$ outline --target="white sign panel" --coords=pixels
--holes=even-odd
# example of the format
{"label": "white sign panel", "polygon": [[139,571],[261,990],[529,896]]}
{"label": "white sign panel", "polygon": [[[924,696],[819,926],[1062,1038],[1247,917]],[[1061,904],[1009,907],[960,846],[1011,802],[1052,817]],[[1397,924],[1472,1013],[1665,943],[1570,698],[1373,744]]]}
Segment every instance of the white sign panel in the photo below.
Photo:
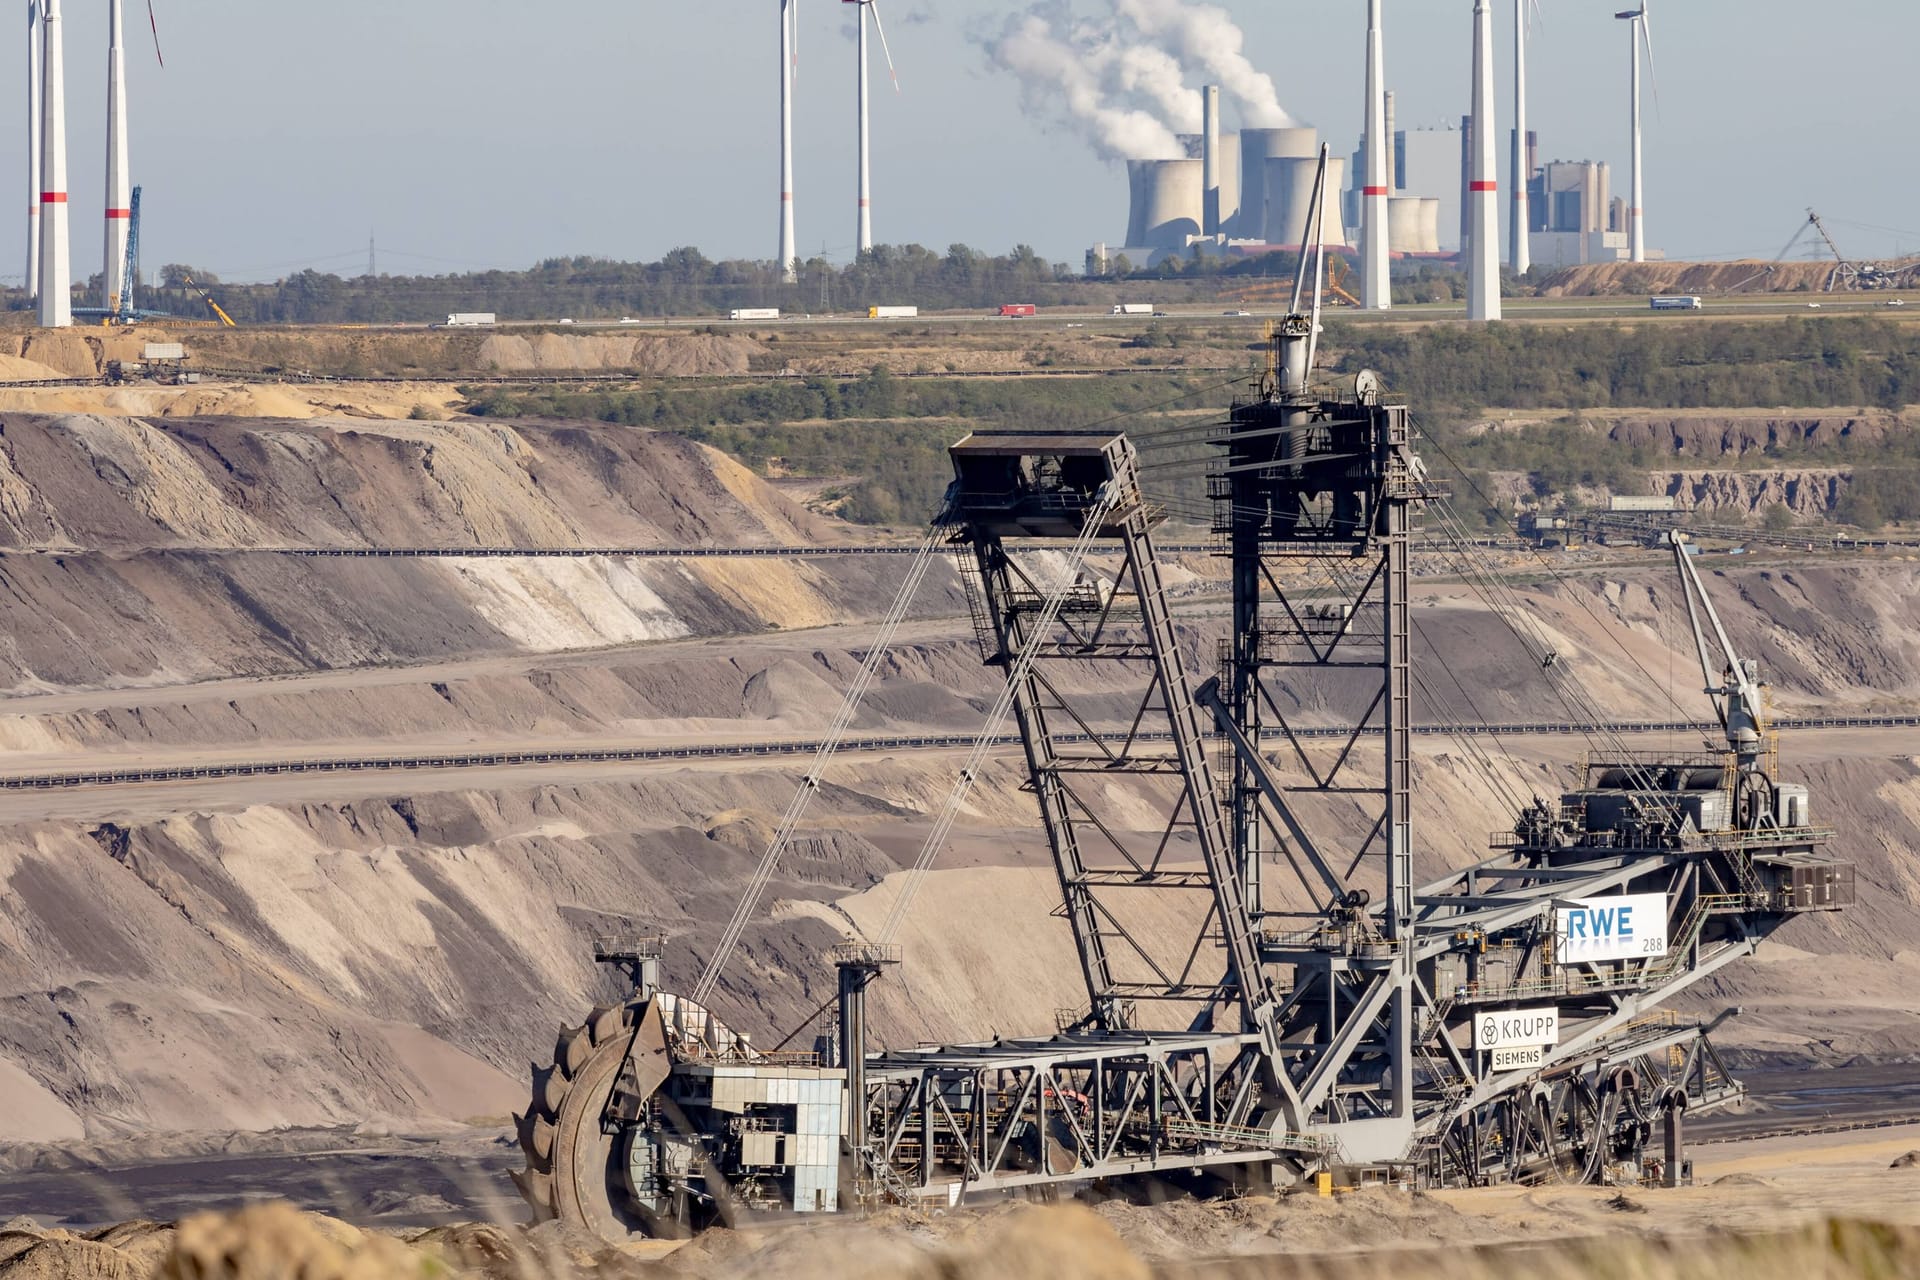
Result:
{"label": "white sign panel", "polygon": [[1498,1048],[1491,1051],[1490,1068],[1495,1071],[1523,1069],[1538,1069],[1544,1066],[1546,1047],[1539,1045]]}
{"label": "white sign panel", "polygon": [[1554,1006],[1511,1010],[1490,1010],[1474,1015],[1474,1043],[1477,1050],[1484,1051],[1516,1046],[1544,1046],[1558,1043],[1558,1011]]}
{"label": "white sign panel", "polygon": [[1555,962],[1562,965],[1667,955],[1667,897],[1658,894],[1608,896],[1574,900],[1574,905],[1556,910]]}

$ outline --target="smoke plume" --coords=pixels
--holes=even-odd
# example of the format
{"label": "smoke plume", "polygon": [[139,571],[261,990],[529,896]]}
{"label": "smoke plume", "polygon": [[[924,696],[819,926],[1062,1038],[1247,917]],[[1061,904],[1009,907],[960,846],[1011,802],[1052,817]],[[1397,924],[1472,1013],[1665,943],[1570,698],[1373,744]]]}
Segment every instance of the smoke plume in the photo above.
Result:
{"label": "smoke plume", "polygon": [[1244,36],[1224,9],[1187,0],[1104,0],[1106,11],[1094,17],[1076,17],[1068,0],[1043,0],[1025,13],[1010,16],[998,33],[981,41],[994,65],[1018,78],[1029,110],[1056,114],[1108,159],[1168,159],[1188,154],[1174,135],[1198,133],[1202,126],[1201,94],[1188,78],[1219,84],[1246,127],[1283,127],[1293,120],[1279,104],[1273,79],[1255,69],[1244,53]]}
{"label": "smoke plume", "polygon": [[1042,110],[1055,105],[1106,159],[1176,159],[1185,153],[1173,132],[1163,121],[1147,111],[1122,105],[1101,83],[1100,72],[1111,62],[1109,52],[1099,47],[1087,49],[1057,35],[1048,21],[1035,13],[1011,18],[999,37],[987,43],[994,64],[1018,76],[1030,107]]}
{"label": "smoke plume", "polygon": [[1224,94],[1236,104],[1244,127],[1271,128],[1292,126],[1296,121],[1281,107],[1272,77],[1256,69],[1244,54],[1244,35],[1226,10],[1216,6],[1176,0],[1113,0],[1117,12],[1148,38],[1164,45],[1185,70],[1221,85]]}

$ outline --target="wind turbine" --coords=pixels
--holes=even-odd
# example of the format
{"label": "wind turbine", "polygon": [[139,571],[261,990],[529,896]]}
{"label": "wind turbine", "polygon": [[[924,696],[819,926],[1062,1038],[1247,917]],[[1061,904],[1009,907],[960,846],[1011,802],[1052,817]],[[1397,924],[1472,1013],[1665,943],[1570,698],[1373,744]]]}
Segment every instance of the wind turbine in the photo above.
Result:
{"label": "wind turbine", "polygon": [[41,223],[42,129],[43,84],[41,66],[43,32],[41,0],[28,0],[28,66],[27,77],[28,99],[27,121],[28,193],[29,221],[25,286],[29,301],[37,300],[39,291]]}
{"label": "wind turbine", "polygon": [[781,203],[778,259],[783,281],[788,284],[797,283],[797,253],[793,201],[793,124],[792,95],[797,69],[797,0],[781,0],[781,76],[780,103],[781,125],[780,197]]}
{"label": "wind turbine", "polygon": [[1389,163],[1387,157],[1392,140],[1386,137],[1386,123],[1381,0],[1369,0],[1368,9],[1364,176],[1362,182],[1362,307],[1383,310],[1391,307],[1390,248],[1388,233]]}
{"label": "wind turbine", "polygon": [[1645,261],[1640,53],[1644,45],[1649,75],[1653,78],[1656,100],[1658,95],[1647,3],[1643,0],[1638,9],[1618,12],[1615,18],[1629,22],[1630,42],[1632,147],[1631,156],[1631,197],[1627,211],[1627,229],[1629,233],[1630,261],[1640,263]]}
{"label": "wind turbine", "polygon": [[38,196],[41,207],[41,240],[38,321],[42,328],[63,328],[72,326],[70,231],[68,211],[63,21],[61,15],[61,0],[44,0],[42,23],[44,50],[42,69],[42,179]]}
{"label": "wind turbine", "polygon": [[1468,314],[1469,321],[1494,321],[1502,318],[1499,271],[1498,190],[1494,135],[1495,123],[1494,78],[1490,0],[1475,0],[1474,13],[1471,166],[1469,183]]}
{"label": "wind turbine", "polygon": [[[102,278],[102,305],[109,319],[131,309],[122,305],[134,283],[128,276],[128,246],[133,215],[132,186],[130,172],[127,87],[124,51],[124,0],[109,0],[109,45],[104,268]],[[151,0],[148,5],[156,55],[164,67]]]}
{"label": "wind turbine", "polygon": [[1509,237],[1509,262],[1515,274],[1524,274],[1530,270],[1530,242],[1529,186],[1531,177],[1527,139],[1527,91],[1526,68],[1527,46],[1532,19],[1539,13],[1538,0],[1514,0],[1515,36],[1515,113],[1510,165],[1512,192]]}
{"label": "wind turbine", "polygon": [[869,57],[867,33],[867,17],[870,9],[895,91],[899,93],[899,83],[881,21],[876,0],[842,0],[856,5],[858,73],[857,80],[858,136],[857,252],[866,253],[872,249],[869,119]]}

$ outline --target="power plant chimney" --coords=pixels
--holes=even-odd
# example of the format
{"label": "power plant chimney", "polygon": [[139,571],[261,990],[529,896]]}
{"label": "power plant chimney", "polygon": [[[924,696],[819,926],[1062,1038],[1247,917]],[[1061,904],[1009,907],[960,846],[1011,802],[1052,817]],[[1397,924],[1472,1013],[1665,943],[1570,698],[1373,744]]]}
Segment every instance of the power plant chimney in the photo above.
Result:
{"label": "power plant chimney", "polygon": [[797,255],[793,202],[793,136],[792,95],[794,75],[794,40],[795,0],[781,0],[781,78],[780,82],[781,148],[779,260],[783,281],[789,284],[797,283],[796,259]]}
{"label": "power plant chimney", "polygon": [[110,0],[110,20],[107,123],[108,131],[103,288],[103,305],[110,316],[117,313],[132,283],[125,279],[126,252],[131,214],[131,185],[128,140],[126,77],[123,43],[123,0]]}
{"label": "power plant chimney", "polygon": [[1208,85],[1203,88],[1203,235],[1217,236],[1222,230],[1220,148],[1219,85]]}
{"label": "power plant chimney", "polygon": [[29,206],[28,245],[24,283],[29,300],[37,299],[39,291],[41,225],[42,131],[43,127],[42,96],[44,89],[41,60],[43,35],[40,0],[28,0],[29,17],[27,85],[28,89],[27,140],[26,150],[28,161],[27,201]]}
{"label": "power plant chimney", "polygon": [[1530,270],[1530,252],[1529,239],[1531,222],[1528,207],[1531,172],[1531,149],[1528,145],[1526,65],[1527,37],[1527,0],[1514,0],[1515,32],[1515,113],[1510,170],[1512,189],[1509,237],[1510,264],[1515,274],[1524,274]]}
{"label": "power plant chimney", "polygon": [[64,54],[59,0],[45,0],[43,15],[44,31],[42,165],[40,290],[38,316],[41,327],[62,328],[72,326],[70,234],[68,210],[64,90]]}
{"label": "power plant chimney", "polygon": [[1495,132],[1491,0],[1475,0],[1474,12],[1472,126],[1472,168],[1469,186],[1468,320],[1489,321],[1501,319],[1498,226],[1498,188],[1495,155]]}
{"label": "power plant chimney", "polygon": [[1381,0],[1369,0],[1368,13],[1365,124],[1365,170],[1362,189],[1362,307],[1382,311],[1391,307],[1390,252],[1388,226],[1388,153],[1381,18]]}

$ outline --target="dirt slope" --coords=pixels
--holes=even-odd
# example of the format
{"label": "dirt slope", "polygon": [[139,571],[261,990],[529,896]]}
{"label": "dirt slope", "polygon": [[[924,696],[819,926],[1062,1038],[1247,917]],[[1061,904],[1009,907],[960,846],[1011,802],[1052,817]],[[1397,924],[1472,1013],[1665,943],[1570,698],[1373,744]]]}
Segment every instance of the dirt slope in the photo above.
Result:
{"label": "dirt slope", "polygon": [[[211,546],[842,540],[848,531],[794,509],[737,468],[681,440],[625,430],[400,423],[146,422],[5,415],[0,427],[0,571],[0,677],[16,696],[0,713],[0,767],[58,755],[118,758],[299,750],[302,744],[662,741],[816,731],[832,714],[870,623],[822,636],[767,636],[770,628],[868,621],[886,606],[903,561],[385,561],[217,552]],[[313,799],[262,801],[242,786],[184,806],[158,790],[67,821],[40,816],[0,830],[0,1092],[15,1137],[89,1135],[498,1116],[515,1103],[524,1062],[547,1054],[555,1028],[615,992],[585,945],[594,929],[626,921],[670,936],[669,980],[690,982],[805,766],[786,761],[622,770],[507,784],[360,778]],[[960,837],[907,924],[912,967],[875,994],[878,1025],[903,1041],[1043,1029],[1081,998],[1032,807],[1013,758],[999,758],[971,797]],[[1904,852],[1920,842],[1920,768],[1898,743],[1808,757],[1819,813],[1832,813],[1873,904],[1855,915],[1793,926],[1774,965],[1739,968],[1711,995],[1760,1009],[1752,1044],[1882,1054],[1920,1043],[1896,996],[1912,982],[1920,889]],[[822,950],[885,911],[951,781],[952,757],[850,759],[835,770],[722,991],[720,1003],[758,1034],[790,1030],[826,996]],[[1810,565],[1731,564],[1713,588],[1737,637],[1773,670],[1783,703],[1910,704],[1920,696],[1914,564],[1863,560]],[[1523,605],[1604,706],[1625,717],[1672,714],[1668,696],[1699,704],[1666,570],[1655,566],[1529,587]],[[1440,655],[1487,719],[1557,715],[1546,688],[1479,601],[1442,580],[1419,596],[1420,647]],[[960,624],[924,625],[893,655],[861,727],[973,729],[995,688]],[[1422,740],[1422,870],[1476,859],[1504,817],[1495,790],[1453,743]],[[1552,792],[1572,753],[1512,743],[1502,785]],[[1098,716],[1125,722],[1136,692],[1106,674],[1076,688]],[[1114,823],[1141,825],[1149,781],[1119,778],[1101,796]],[[1195,671],[1208,669],[1221,621],[1196,613],[1185,636]],[[1331,719],[1337,696],[1283,690],[1302,721]],[[1855,1001],[1812,1036],[1803,1011],[1841,1008],[1832,975],[1846,975]],[[1458,695],[1422,702],[1423,717],[1461,717]],[[925,607],[958,613],[951,593]]]}

